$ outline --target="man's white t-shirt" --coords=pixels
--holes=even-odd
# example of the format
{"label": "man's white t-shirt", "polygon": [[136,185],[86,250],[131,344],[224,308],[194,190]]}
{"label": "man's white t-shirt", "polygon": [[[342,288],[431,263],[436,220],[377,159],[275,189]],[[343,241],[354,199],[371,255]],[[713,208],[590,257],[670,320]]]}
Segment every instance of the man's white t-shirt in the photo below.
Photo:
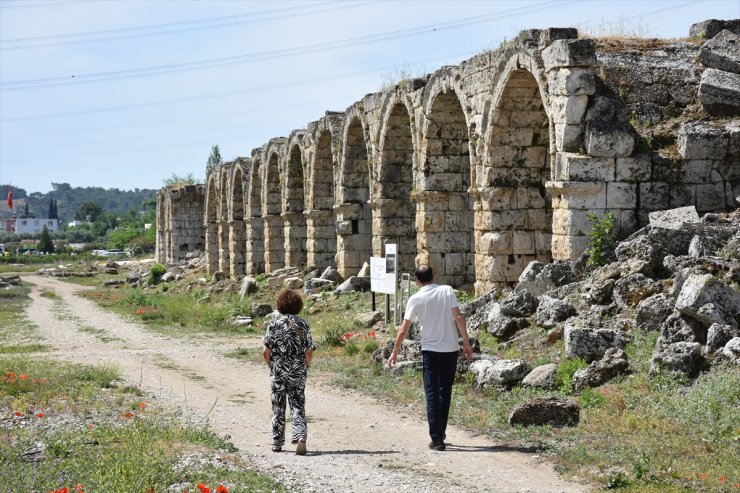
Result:
{"label": "man's white t-shirt", "polygon": [[413,322],[416,317],[421,325],[421,345],[423,351],[446,352],[454,352],[459,350],[458,339],[458,334],[451,308],[459,307],[453,290],[450,286],[431,283],[421,287],[419,291],[409,298],[405,312],[404,319]]}

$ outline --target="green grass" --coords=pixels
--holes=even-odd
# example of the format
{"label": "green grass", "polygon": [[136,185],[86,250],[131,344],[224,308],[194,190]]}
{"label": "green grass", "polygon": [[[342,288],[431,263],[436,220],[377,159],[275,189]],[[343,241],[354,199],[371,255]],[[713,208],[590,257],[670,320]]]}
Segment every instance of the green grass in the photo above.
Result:
{"label": "green grass", "polygon": [[[502,358],[526,360],[532,367],[547,362],[559,362],[559,389],[554,392],[518,387],[508,390],[494,389],[476,390],[467,375],[460,376],[453,392],[450,422],[523,450],[536,450],[554,458],[557,468],[569,477],[576,476],[603,487],[628,492],[674,491],[735,492],[740,481],[740,427],[740,369],[718,365],[695,381],[660,375],[648,380],[647,375],[657,334],[638,330],[634,332],[634,342],[626,348],[633,374],[615,379],[608,384],[573,396],[570,383],[573,373],[586,362],[565,358],[563,342],[548,343],[545,331],[535,326],[519,331],[515,340],[504,343],[484,332],[479,335],[482,351]],[[307,319],[320,350],[314,353],[313,369],[338,387],[358,390],[385,402],[403,406],[419,417],[424,417],[424,397],[420,373],[411,371],[399,376],[387,374],[369,355],[395,334],[393,326],[372,341],[357,337],[344,344],[338,338],[348,332],[367,333],[367,329],[358,329],[353,321],[356,314],[370,310],[370,294],[355,293],[338,297],[329,294],[308,303],[301,315]],[[228,324],[235,314],[248,314],[253,301],[273,303],[276,291],[268,289],[262,279],[258,293],[240,302],[236,293],[209,293],[199,286],[185,291],[173,283],[164,297],[161,288],[145,291],[135,289],[95,290],[88,295],[100,303],[137,317],[156,329],[185,334],[196,332],[260,337],[265,321],[256,318],[254,333],[242,334]],[[555,396],[575,399],[581,407],[581,421],[576,428],[531,427],[510,427],[507,420],[515,406],[535,396]],[[237,348],[228,355],[261,364],[262,358],[260,348]]]}
{"label": "green grass", "polygon": [[[106,366],[93,367],[48,360],[0,356],[0,413],[10,417],[0,432],[0,491],[47,491],[82,484],[86,490],[127,493],[133,491],[164,491],[174,483],[194,492],[197,483],[210,484],[213,491],[219,483],[225,484],[231,492],[284,491],[278,483],[249,469],[229,442],[204,427],[185,424],[172,412],[147,403],[136,388],[120,386],[118,369]],[[40,445],[44,450],[36,462],[23,460],[23,454]],[[215,459],[217,455],[224,465],[215,466]],[[197,458],[188,462],[187,457]]]}

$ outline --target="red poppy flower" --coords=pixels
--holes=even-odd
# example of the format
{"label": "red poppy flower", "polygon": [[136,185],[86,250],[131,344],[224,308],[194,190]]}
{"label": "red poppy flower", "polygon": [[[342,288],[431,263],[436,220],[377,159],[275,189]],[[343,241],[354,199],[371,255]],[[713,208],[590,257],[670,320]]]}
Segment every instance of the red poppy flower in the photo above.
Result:
{"label": "red poppy flower", "polygon": [[708,474],[704,473],[698,475],[700,480],[706,480],[708,478]]}
{"label": "red poppy flower", "polygon": [[16,417],[21,417],[23,414],[20,412],[17,411],[14,413]]}
{"label": "red poppy flower", "polygon": [[35,415],[39,418],[44,418],[45,416],[46,415],[42,412],[40,412]]}
{"label": "red poppy flower", "polygon": [[229,493],[229,489],[222,484],[218,484],[220,485],[215,489],[216,493]]}
{"label": "red poppy flower", "polygon": [[129,412],[126,412],[124,415],[124,417],[128,419],[129,418],[133,417],[133,413]]}
{"label": "red poppy flower", "polygon": [[34,379],[33,382],[34,383],[39,383],[39,380],[38,379]]}
{"label": "red poppy flower", "polygon": [[44,378],[40,381],[43,383],[46,383],[47,380]]}
{"label": "red poppy flower", "polygon": [[145,402],[141,402],[140,401],[139,406],[140,409],[144,409],[146,406]]}
{"label": "red poppy flower", "polygon": [[200,493],[210,493],[210,488],[205,485],[206,484],[200,483],[198,484],[197,485],[198,489],[202,492]]}
{"label": "red poppy flower", "polygon": [[21,380],[25,380],[23,381],[27,380],[28,376],[27,378],[27,375],[23,374],[20,376]]}
{"label": "red poppy flower", "polygon": [[14,372],[8,371],[6,374],[6,376],[10,379],[14,379],[16,376]]}
{"label": "red poppy flower", "polygon": [[725,476],[720,476],[718,479],[718,480],[720,483],[724,483],[727,479],[727,477]]}

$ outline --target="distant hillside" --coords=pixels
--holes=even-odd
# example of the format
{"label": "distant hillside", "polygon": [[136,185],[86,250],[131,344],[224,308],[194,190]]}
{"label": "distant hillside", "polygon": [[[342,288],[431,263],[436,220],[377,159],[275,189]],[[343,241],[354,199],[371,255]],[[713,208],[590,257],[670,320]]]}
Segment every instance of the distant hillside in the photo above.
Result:
{"label": "distant hillside", "polygon": [[[99,187],[73,187],[67,183],[52,183],[53,190],[47,193],[33,192],[29,193],[23,188],[13,185],[13,196],[14,208],[17,212],[26,207],[24,203],[28,202],[29,212],[34,214],[38,218],[48,218],[50,200],[56,200],[59,219],[63,222],[71,221],[81,205],[86,202],[94,202],[101,206],[103,212],[123,213],[140,208],[144,201],[156,199],[157,190],[147,189],[136,189],[132,191],[120,190],[116,188],[106,189]],[[9,211],[7,203],[8,185],[0,185],[0,217],[9,217]]]}

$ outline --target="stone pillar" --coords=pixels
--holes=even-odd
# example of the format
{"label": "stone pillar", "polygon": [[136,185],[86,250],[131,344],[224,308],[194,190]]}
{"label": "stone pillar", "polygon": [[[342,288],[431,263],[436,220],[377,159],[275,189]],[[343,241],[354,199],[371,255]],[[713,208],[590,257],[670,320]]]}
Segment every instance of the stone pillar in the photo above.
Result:
{"label": "stone pillar", "polygon": [[230,277],[230,263],[229,259],[230,255],[229,246],[229,231],[228,222],[224,220],[218,221],[218,268],[226,277]]}
{"label": "stone pillar", "polygon": [[335,265],[336,246],[337,242],[336,237],[336,222],[334,218],[334,210],[323,210],[313,210],[304,212],[306,223],[307,242],[306,247],[307,253],[306,264],[322,270],[327,267]]}
{"label": "stone pillar", "polygon": [[372,229],[371,222],[368,217],[370,213],[368,204],[350,203],[345,203],[335,207],[337,221],[336,225],[337,243],[337,253],[336,257],[337,269],[344,278],[357,275],[365,261],[367,263],[372,255]]}
{"label": "stone pillar", "polygon": [[372,213],[372,246],[373,256],[385,256],[385,244],[392,243],[397,244],[397,254],[398,268],[400,272],[413,272],[415,268],[415,259],[417,247],[417,240],[413,212],[409,213],[410,205],[405,199],[381,199],[375,200],[371,203]]}
{"label": "stone pillar", "polygon": [[249,275],[255,275],[265,272],[264,247],[264,223],[262,217],[251,217],[249,221],[249,226],[246,233],[247,237],[246,262],[246,273]]}
{"label": "stone pillar", "polygon": [[219,242],[218,225],[216,222],[206,223],[205,227],[206,231],[205,239],[206,245],[206,256],[207,274],[212,275],[219,270]]}
{"label": "stone pillar", "polygon": [[304,268],[306,265],[306,231],[305,220],[303,212],[285,212],[281,214],[284,225],[284,238],[285,266]]}
{"label": "stone pillar", "polygon": [[264,263],[266,272],[270,272],[285,267],[285,246],[283,237],[284,229],[283,218],[279,215],[271,215],[267,216],[263,216],[264,228]]}
{"label": "stone pillar", "polygon": [[229,229],[229,249],[231,253],[229,258],[230,262],[230,272],[233,277],[239,276],[245,274],[245,257],[244,253],[246,244],[245,229],[245,222],[241,219],[236,219],[228,221]]}

